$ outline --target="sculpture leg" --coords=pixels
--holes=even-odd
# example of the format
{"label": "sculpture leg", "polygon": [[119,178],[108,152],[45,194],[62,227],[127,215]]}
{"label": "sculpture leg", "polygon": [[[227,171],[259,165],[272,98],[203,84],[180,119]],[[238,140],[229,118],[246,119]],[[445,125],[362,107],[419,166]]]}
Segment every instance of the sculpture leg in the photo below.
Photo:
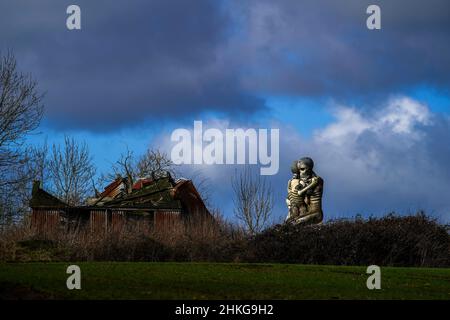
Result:
{"label": "sculpture leg", "polygon": [[296,224],[317,224],[322,222],[323,218],[323,213],[320,211],[312,213],[311,213],[304,216],[300,217],[297,219],[295,221]]}
{"label": "sculpture leg", "polygon": [[294,221],[299,218],[299,209],[296,205],[292,205],[290,208],[288,217],[287,221]]}

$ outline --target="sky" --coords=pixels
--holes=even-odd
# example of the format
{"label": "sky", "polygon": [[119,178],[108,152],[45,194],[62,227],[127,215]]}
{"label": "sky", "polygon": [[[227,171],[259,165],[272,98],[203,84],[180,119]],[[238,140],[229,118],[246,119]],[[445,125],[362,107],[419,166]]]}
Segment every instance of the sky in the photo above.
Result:
{"label": "sky", "polygon": [[[414,0],[383,1],[343,0],[271,1],[267,0],[123,1],[3,0],[0,4],[0,51],[14,51],[20,69],[33,75],[44,95],[45,115],[40,127],[28,140],[30,144],[60,143],[66,133],[87,142],[99,173],[109,171],[112,164],[127,147],[139,155],[149,147],[171,151],[170,134],[177,128],[192,129],[194,120],[202,120],[206,128],[280,128],[280,169],[277,175],[265,176],[273,186],[275,199],[274,215],[277,220],[286,217],[285,196],[292,161],[304,156],[311,156],[316,163],[315,172],[325,180],[323,204],[326,219],[355,216],[378,216],[394,211],[407,214],[423,209],[444,222],[450,221],[450,25],[450,3],[445,0],[418,1]],[[209,181],[213,202],[227,218],[233,216],[232,194],[230,177],[241,165],[183,165],[180,169],[187,179],[199,173]],[[81,7],[81,30],[68,30],[66,9],[71,3]],[[381,8],[381,30],[368,30],[366,8],[375,3]]]}

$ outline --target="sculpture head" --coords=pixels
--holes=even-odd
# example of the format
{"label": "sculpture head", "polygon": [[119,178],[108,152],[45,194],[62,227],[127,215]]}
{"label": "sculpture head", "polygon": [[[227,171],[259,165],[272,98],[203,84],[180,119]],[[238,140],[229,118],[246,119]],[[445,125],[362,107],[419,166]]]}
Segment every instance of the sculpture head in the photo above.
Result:
{"label": "sculpture head", "polygon": [[307,178],[311,178],[313,175],[313,171],[314,163],[312,159],[308,157],[304,157],[306,158],[302,158],[297,162],[297,166],[300,178],[304,179]]}
{"label": "sculpture head", "polygon": [[293,175],[292,179],[297,179],[299,178],[298,161],[294,161],[291,166],[291,171]]}

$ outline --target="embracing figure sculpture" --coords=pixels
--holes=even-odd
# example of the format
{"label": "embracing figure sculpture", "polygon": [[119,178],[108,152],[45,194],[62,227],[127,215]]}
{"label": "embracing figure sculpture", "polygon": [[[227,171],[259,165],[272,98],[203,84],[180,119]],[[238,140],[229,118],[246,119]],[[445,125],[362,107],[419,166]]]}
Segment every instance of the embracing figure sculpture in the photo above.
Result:
{"label": "embracing figure sculpture", "polygon": [[306,157],[293,162],[291,169],[293,176],[288,183],[287,191],[288,193],[286,201],[288,208],[288,215],[286,219],[286,223],[299,224],[317,224],[322,222],[323,218],[322,205],[323,183],[323,179],[316,175],[313,170],[314,164],[313,159]]}

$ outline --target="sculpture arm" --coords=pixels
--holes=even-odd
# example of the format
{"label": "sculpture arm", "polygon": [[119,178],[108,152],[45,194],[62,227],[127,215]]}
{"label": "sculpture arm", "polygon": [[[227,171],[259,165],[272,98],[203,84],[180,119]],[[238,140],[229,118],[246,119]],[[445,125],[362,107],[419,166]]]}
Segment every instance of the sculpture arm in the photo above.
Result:
{"label": "sculpture arm", "polygon": [[289,195],[291,184],[291,180],[289,180],[288,183],[287,188],[287,192],[286,203],[289,209],[290,205]]}
{"label": "sculpture arm", "polygon": [[319,178],[317,177],[313,177],[311,183],[307,186],[301,190],[298,191],[298,194],[299,196],[306,192],[308,190],[317,186],[319,182]]}

